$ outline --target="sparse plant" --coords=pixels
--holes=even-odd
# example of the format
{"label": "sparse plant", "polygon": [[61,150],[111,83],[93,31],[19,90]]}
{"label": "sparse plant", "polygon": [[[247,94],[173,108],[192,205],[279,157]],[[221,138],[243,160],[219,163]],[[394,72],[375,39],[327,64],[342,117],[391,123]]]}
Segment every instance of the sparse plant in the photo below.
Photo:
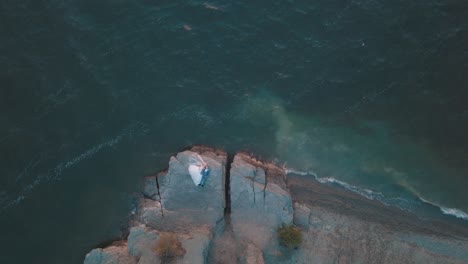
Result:
{"label": "sparse plant", "polygon": [[169,262],[173,259],[180,256],[184,255],[186,251],[182,246],[182,244],[178,238],[175,234],[167,233],[163,233],[160,237],[156,244],[155,249],[156,252],[164,263]]}
{"label": "sparse plant", "polygon": [[300,244],[301,244],[302,240],[302,235],[301,230],[297,227],[293,225],[287,225],[283,224],[282,226],[278,228],[278,236],[280,244],[281,245],[289,249],[297,249]]}

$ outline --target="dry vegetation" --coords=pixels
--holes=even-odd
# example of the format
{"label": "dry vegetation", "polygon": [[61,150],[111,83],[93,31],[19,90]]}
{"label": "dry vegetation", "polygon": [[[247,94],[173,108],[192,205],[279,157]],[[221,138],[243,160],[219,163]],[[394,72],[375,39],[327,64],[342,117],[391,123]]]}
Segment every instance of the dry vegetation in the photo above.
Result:
{"label": "dry vegetation", "polygon": [[278,236],[280,244],[285,247],[291,249],[296,249],[301,244],[302,240],[302,234],[299,228],[293,225],[285,226],[287,225],[282,225],[278,230]]}
{"label": "dry vegetation", "polygon": [[184,255],[186,251],[185,250],[182,246],[182,244],[178,238],[175,234],[167,233],[163,233],[157,242],[155,248],[156,253],[157,253],[163,262],[164,263],[171,262],[171,260],[177,257],[182,256]]}

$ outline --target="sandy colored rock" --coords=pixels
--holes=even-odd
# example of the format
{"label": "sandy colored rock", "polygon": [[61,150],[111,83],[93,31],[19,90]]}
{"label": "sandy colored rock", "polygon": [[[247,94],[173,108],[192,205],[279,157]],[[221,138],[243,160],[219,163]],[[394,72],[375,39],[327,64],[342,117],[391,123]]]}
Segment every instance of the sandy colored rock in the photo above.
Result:
{"label": "sandy colored rock", "polygon": [[188,234],[181,236],[182,247],[187,251],[181,258],[177,259],[175,263],[182,264],[202,263],[206,263],[208,253],[210,249],[212,236],[212,232],[206,228],[201,228],[196,230],[193,230]]}
{"label": "sandy colored rock", "polygon": [[284,171],[279,167],[269,163],[263,163],[245,154],[241,153],[235,155],[231,168],[230,176],[231,198],[231,221],[234,235],[239,243],[243,243],[248,241],[267,254],[277,251],[279,246],[276,236],[276,229],[283,224],[291,224],[293,219],[293,210],[291,197],[286,187]]}
{"label": "sandy colored rock", "polygon": [[306,207],[308,206],[295,202],[297,203],[294,203],[294,224],[303,228],[308,229],[309,225],[309,220],[311,212],[310,208]]}
{"label": "sandy colored rock", "polygon": [[127,250],[127,243],[123,241],[118,241],[120,242],[115,242],[110,246],[103,249],[101,248],[94,249],[89,253],[85,256],[84,264],[137,264],[137,259],[129,254]]}
{"label": "sandy colored rock", "polygon": [[131,255],[136,257],[140,257],[146,253],[154,251],[155,246],[157,241],[159,237],[159,233],[157,231],[147,227],[144,225],[140,225],[131,228],[127,239],[128,243],[128,251]]}
{"label": "sandy colored rock", "polygon": [[259,249],[253,244],[249,243],[247,247],[246,256],[246,264],[264,264],[264,261],[262,251]]}

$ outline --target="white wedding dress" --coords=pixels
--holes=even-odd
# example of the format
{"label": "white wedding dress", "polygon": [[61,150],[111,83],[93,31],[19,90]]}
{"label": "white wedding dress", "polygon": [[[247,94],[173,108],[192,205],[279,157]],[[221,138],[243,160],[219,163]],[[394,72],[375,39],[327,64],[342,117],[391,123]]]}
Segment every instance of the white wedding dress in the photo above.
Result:
{"label": "white wedding dress", "polygon": [[201,183],[202,177],[200,167],[199,165],[195,165],[191,164],[188,169],[190,175],[196,187],[197,186]]}

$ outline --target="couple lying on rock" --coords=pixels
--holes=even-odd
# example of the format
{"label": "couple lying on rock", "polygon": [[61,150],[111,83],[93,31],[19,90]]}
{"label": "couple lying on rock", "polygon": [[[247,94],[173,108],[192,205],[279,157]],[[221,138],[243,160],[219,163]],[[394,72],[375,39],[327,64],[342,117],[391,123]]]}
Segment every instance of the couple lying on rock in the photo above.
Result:
{"label": "couple lying on rock", "polygon": [[190,160],[190,164],[188,169],[192,179],[195,185],[203,187],[209,175],[210,171],[210,170],[208,166],[205,161],[201,158],[201,156],[197,154],[197,156],[199,160],[192,159]]}

